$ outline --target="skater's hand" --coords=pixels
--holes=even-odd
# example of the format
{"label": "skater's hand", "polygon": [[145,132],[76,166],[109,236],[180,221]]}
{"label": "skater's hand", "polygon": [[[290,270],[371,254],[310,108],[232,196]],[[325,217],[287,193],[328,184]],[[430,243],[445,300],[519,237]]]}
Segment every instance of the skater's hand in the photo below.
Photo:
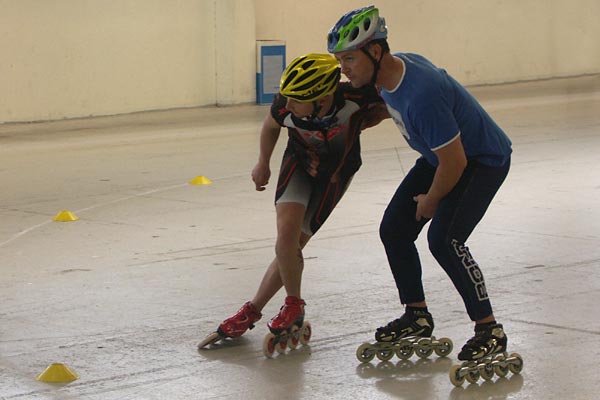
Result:
{"label": "skater's hand", "polygon": [[264,191],[267,184],[268,184],[271,173],[270,169],[268,164],[259,161],[253,169],[251,174],[253,182],[255,183],[255,187],[257,191]]}
{"label": "skater's hand", "polygon": [[433,217],[438,206],[437,202],[432,200],[427,194],[420,194],[412,198],[417,203],[416,220],[420,222],[422,218],[430,219]]}

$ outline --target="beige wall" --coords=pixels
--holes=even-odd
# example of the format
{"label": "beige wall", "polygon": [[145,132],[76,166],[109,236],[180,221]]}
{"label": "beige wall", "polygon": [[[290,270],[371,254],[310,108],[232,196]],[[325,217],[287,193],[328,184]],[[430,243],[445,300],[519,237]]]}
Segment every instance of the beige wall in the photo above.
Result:
{"label": "beige wall", "polygon": [[[325,51],[325,34],[343,12],[369,3],[364,1],[270,0],[0,0],[0,122],[31,121],[115,114],[147,110],[252,102],[255,98],[255,40],[279,39],[287,41],[287,60],[306,52]],[[593,73],[600,73],[600,0],[381,0],[376,3],[388,22],[392,50],[419,52],[445,68],[465,84],[495,83]]]}
{"label": "beige wall", "polygon": [[46,120],[214,104],[230,104],[250,101],[254,98],[255,62],[254,56],[255,36],[254,3],[247,0],[0,0],[0,122]]}
{"label": "beige wall", "polygon": [[[465,84],[497,83],[594,73],[600,73],[600,0],[379,0],[374,2],[387,21],[391,50],[421,53],[444,68]],[[369,4],[369,1],[346,0],[340,1],[304,0],[300,2],[284,1],[285,7],[278,6],[282,2],[275,0],[256,0],[256,14],[263,18],[270,13],[269,23],[257,24],[257,37],[287,40],[288,60],[301,53],[326,51],[325,33],[347,11]],[[310,21],[307,28],[296,21]]]}

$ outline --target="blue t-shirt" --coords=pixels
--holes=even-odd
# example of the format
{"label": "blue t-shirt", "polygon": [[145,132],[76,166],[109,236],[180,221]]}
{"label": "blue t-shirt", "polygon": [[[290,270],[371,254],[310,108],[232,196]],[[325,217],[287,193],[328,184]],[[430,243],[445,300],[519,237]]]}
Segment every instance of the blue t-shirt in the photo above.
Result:
{"label": "blue t-shirt", "polygon": [[381,95],[385,102],[391,116],[407,141],[410,147],[417,151],[433,166],[438,166],[438,159],[434,152],[448,144],[460,136],[467,158],[476,160],[488,166],[503,166],[511,155],[511,141],[471,94],[444,70],[437,67],[421,55],[406,53],[394,54],[403,61],[405,66],[404,75],[396,88],[391,91],[382,90]]}

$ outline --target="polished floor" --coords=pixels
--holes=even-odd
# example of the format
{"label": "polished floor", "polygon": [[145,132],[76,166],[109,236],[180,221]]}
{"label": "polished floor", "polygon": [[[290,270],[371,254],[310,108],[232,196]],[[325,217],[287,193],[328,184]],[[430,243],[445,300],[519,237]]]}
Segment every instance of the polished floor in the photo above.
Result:
{"label": "polished floor", "polygon": [[[525,361],[522,373],[456,388],[449,382],[448,371],[456,362],[456,350],[447,358],[378,361],[362,364],[354,357],[357,346],[371,339],[374,329],[401,313],[395,288],[378,235],[378,224],[389,197],[416,158],[391,121],[363,133],[363,166],[338,209],[306,249],[303,294],[314,333],[309,345],[269,360],[261,354],[267,320],[278,311],[283,299],[282,292],[267,306],[257,327],[242,338],[198,353],[195,344],[252,296],[272,255],[275,233],[272,184],[266,192],[256,192],[249,176],[257,157],[259,128],[267,106],[208,108],[20,125],[0,125],[0,399],[572,399],[598,399],[600,339],[600,221],[600,75],[471,89],[515,142],[511,174],[468,244],[484,272],[496,315],[509,334],[509,352],[519,352]],[[424,266],[424,282],[438,336],[450,337],[458,349],[472,333],[472,326],[451,283],[430,255],[423,237],[418,242]],[[51,363],[66,363],[80,378],[68,384],[37,382],[36,377]],[[80,220],[54,223],[53,217],[61,210],[71,210]],[[275,175],[285,140],[283,135],[271,162]],[[212,180],[212,185],[192,185],[187,182],[200,174]]]}

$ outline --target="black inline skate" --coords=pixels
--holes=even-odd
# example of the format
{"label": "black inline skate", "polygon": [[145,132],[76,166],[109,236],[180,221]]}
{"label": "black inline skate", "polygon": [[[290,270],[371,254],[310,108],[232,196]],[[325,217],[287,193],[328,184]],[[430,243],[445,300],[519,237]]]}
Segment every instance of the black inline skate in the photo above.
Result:
{"label": "black inline skate", "polygon": [[408,359],[415,353],[422,358],[428,358],[434,351],[439,356],[446,356],[453,350],[453,342],[447,338],[436,339],[432,334],[434,326],[432,315],[426,309],[422,310],[407,307],[405,312],[401,317],[390,322],[386,325],[377,329],[375,335],[376,342],[371,344],[367,342],[358,347],[356,354],[358,360],[364,363],[370,362],[375,356],[382,361],[389,361],[395,354],[402,359]]}
{"label": "black inline skate", "polygon": [[458,359],[464,362],[460,365],[454,365],[450,370],[450,380],[456,386],[460,386],[464,383],[465,379],[470,383],[476,383],[480,377],[486,380],[491,380],[495,374],[501,377],[505,377],[510,370],[513,374],[519,374],[523,367],[523,358],[517,353],[513,353],[509,356],[506,351],[507,345],[507,337],[501,324],[494,323],[494,324],[475,327],[475,335],[467,341],[458,355]]}

